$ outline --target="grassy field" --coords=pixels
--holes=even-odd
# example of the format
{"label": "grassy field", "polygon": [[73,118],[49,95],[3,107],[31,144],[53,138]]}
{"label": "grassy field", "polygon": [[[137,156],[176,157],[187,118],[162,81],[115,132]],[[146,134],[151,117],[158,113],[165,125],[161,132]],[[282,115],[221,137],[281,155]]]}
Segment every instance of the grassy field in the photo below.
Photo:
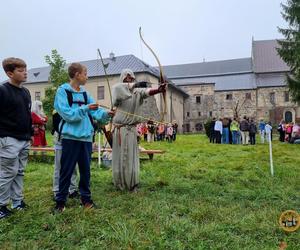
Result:
{"label": "grassy field", "polygon": [[65,212],[54,216],[50,212],[54,204],[51,189],[53,168],[52,164],[30,162],[26,170],[25,183],[25,191],[26,201],[30,207],[27,211],[17,213],[7,219],[0,221],[0,249],[252,249],[277,249],[281,241],[287,242],[288,249],[300,249],[300,231],[288,234],[281,230],[278,225],[279,216],[282,212],[289,209],[300,211],[300,145],[293,145],[274,143],[274,156],[275,176],[271,178],[269,168],[268,145],[245,146],[209,144],[204,134],[179,136],[177,142],[170,144],[164,142],[149,144],[143,142],[143,147],[150,149],[163,149],[167,152],[163,155],[155,156],[153,161],[141,161],[141,187],[138,193],[117,192],[111,183],[111,170],[99,168],[93,162],[92,171],[92,187],[93,199],[99,206],[98,210],[84,211],[79,207],[79,200],[69,200]]}

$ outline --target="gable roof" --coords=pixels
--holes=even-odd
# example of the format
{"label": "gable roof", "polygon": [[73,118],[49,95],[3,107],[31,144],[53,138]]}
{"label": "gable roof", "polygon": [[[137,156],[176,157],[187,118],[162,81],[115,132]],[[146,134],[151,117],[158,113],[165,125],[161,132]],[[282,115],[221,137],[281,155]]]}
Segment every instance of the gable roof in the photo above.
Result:
{"label": "gable roof", "polygon": [[172,79],[184,78],[188,77],[190,78],[195,77],[199,77],[219,75],[225,75],[241,73],[247,73],[252,72],[252,65],[251,58],[242,58],[240,59],[236,59],[217,61],[197,63],[184,64],[163,66],[164,71],[167,76]]}
{"label": "gable roof", "polygon": [[202,77],[198,77],[187,79],[188,78],[178,79],[171,80],[178,86],[195,85],[202,84],[206,85],[207,84],[214,84],[215,86],[215,91],[225,91],[240,90],[244,90],[255,89],[256,87],[255,81],[255,77],[253,73],[244,73],[246,74],[224,75],[214,76]]}
{"label": "gable roof", "polygon": [[277,52],[276,48],[280,46],[277,41],[278,40],[262,40],[258,41],[253,41],[252,44],[253,69],[254,73],[262,73],[283,72],[288,72],[290,69],[287,65],[280,57]]}
{"label": "gable roof", "polygon": [[186,85],[205,84],[214,83],[216,91],[237,90],[254,89],[258,87],[284,86],[286,85],[284,72],[285,73],[289,72],[289,68],[283,60],[279,56],[276,49],[279,45],[277,40],[264,40],[260,41],[252,41],[252,58],[246,58],[208,62],[185,64],[164,66],[165,73],[177,86]]}
{"label": "gable roof", "polygon": [[[125,55],[121,56],[106,58],[103,59],[105,65],[107,65],[106,71],[108,75],[120,75],[122,70],[126,68],[130,68],[134,73],[142,73],[146,72],[154,76],[159,77],[159,70],[151,66],[133,55]],[[34,83],[47,82],[49,77],[50,71],[50,66],[45,67],[35,68],[28,70],[28,75],[26,84]],[[106,76],[100,59],[96,60],[81,61],[80,63],[86,66],[87,68],[88,77],[97,77]],[[174,89],[181,93],[184,97],[188,97],[188,94],[170,81],[169,86]]]}
{"label": "gable roof", "polygon": [[[130,68],[133,72],[138,73],[143,72],[147,72],[152,75],[159,77],[159,71],[155,68],[144,62],[138,58],[133,55],[123,55],[125,56],[120,56],[109,58],[104,58],[104,65],[108,65],[106,69],[108,75],[119,75],[124,68]],[[48,78],[50,73],[50,65],[45,67],[35,68],[28,70],[28,74],[27,83],[48,82]],[[80,63],[87,67],[88,77],[104,76],[105,75],[101,61],[96,59],[96,60],[81,61]]]}

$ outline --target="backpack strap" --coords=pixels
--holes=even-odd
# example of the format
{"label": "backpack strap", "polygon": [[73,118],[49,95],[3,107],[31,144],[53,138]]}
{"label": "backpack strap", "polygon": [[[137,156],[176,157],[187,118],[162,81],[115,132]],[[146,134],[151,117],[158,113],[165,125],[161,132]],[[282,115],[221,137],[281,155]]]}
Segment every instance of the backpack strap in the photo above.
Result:
{"label": "backpack strap", "polygon": [[72,107],[73,101],[73,97],[72,92],[66,89],[65,90],[65,91],[67,95],[68,102],[70,107]]}
{"label": "backpack strap", "polygon": [[84,91],[83,93],[84,99],[85,104],[84,102],[85,106],[88,102],[87,92]]}
{"label": "backpack strap", "polygon": [[[93,142],[95,142],[95,135],[96,127],[95,129],[96,125],[94,123],[93,119],[90,113],[88,113],[88,116],[90,120],[91,124],[92,125],[94,129]],[[88,103],[88,99],[87,92],[83,92],[84,100],[85,103],[83,104],[87,105]]]}
{"label": "backpack strap", "polygon": [[[85,105],[87,105],[88,101],[87,91],[82,92],[84,98],[84,102],[78,101],[73,101],[73,95],[71,91],[66,89],[65,89],[67,96],[69,106],[72,107],[73,103],[77,103],[80,106],[84,104]],[[58,140],[60,140],[63,127],[65,123],[65,120],[61,119],[62,121],[61,125],[59,129],[58,136]],[[90,120],[92,126],[94,127],[94,125],[92,117],[88,112],[88,116]]]}
{"label": "backpack strap", "polygon": [[[67,93],[67,98],[69,106],[72,107],[73,101],[73,97],[72,92],[66,89],[65,88],[66,95]],[[65,123],[65,120],[61,118],[61,125],[58,130],[58,141],[60,141],[63,127]]]}
{"label": "backpack strap", "polygon": [[71,91],[66,89],[65,90],[67,94],[67,96],[68,102],[70,107],[72,107],[72,104],[75,103],[79,105],[80,106],[84,104],[85,105],[87,104],[88,100],[87,94],[86,92],[82,92],[84,99],[83,103],[82,101],[73,101],[73,95]]}
{"label": "backpack strap", "polygon": [[58,132],[58,141],[60,141],[61,137],[62,130],[65,123],[65,120],[61,119],[61,123],[62,122]]}

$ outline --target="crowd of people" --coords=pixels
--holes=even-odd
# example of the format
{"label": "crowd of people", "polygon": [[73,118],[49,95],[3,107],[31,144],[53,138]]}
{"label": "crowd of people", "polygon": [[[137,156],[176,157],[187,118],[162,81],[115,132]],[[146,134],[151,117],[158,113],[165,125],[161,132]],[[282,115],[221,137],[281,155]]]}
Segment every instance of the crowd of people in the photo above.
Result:
{"label": "crowd of people", "polygon": [[299,123],[295,123],[295,125],[293,122],[287,123],[283,120],[279,123],[277,130],[279,133],[279,141],[282,142],[287,142],[291,143],[300,144],[300,125]]}
{"label": "crowd of people", "polygon": [[[256,145],[256,136],[258,132],[259,134],[261,143],[268,142],[273,139],[273,130],[271,122],[265,122],[262,118],[257,125],[254,119],[245,116],[241,119],[235,118],[231,119],[229,118],[218,118],[220,119],[213,118],[210,124],[209,131],[209,138],[211,143],[224,144],[236,144],[249,145],[247,144]],[[277,130],[279,133],[279,140],[282,142],[296,143],[300,143],[300,128],[299,124],[289,123],[287,124],[283,119],[278,126]]]}
{"label": "crowd of people", "polygon": [[167,141],[171,143],[172,142],[176,140],[176,136],[178,128],[178,124],[175,120],[171,123],[164,123],[156,122],[156,123],[151,120],[150,120],[146,123],[141,123],[137,125],[138,141],[140,141],[143,137],[144,141],[146,141],[150,143],[156,141]]}

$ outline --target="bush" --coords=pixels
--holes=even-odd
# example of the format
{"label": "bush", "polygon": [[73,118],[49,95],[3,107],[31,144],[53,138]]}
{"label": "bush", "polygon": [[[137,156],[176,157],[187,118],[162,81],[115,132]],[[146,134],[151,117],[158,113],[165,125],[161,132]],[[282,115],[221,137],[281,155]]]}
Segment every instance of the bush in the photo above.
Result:
{"label": "bush", "polygon": [[206,121],[204,125],[205,131],[208,138],[210,138],[210,131],[211,133],[210,129],[212,121],[211,119],[210,119]]}

